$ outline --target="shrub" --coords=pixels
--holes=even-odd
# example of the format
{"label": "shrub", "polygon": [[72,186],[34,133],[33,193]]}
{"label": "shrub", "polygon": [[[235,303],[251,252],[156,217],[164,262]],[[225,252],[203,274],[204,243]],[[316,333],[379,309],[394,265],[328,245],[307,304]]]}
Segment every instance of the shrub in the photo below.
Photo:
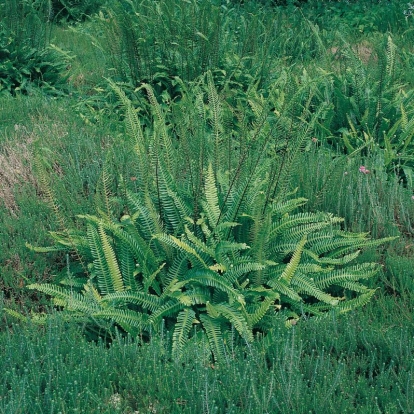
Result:
{"label": "shrub", "polygon": [[[86,223],[86,232],[68,230],[51,234],[55,241],[55,246],[35,249],[44,252],[59,250],[75,251],[79,263],[68,266],[59,284],[33,284],[28,287],[52,295],[54,304],[64,309],[69,318],[109,329],[108,322],[114,323],[128,333],[142,337],[165,326],[173,332],[172,352],[175,358],[180,359],[190,338],[206,334],[214,359],[219,362],[229,358],[225,343],[233,328],[244,342],[252,342],[256,332],[267,333],[281,318],[289,327],[304,317],[343,313],[366,304],[376,291],[360,282],[377,274],[379,266],[373,263],[352,264],[364,247],[378,245],[389,239],[370,240],[365,233],[351,233],[340,230],[341,219],[325,212],[301,213],[296,210],[307,201],[288,192],[289,171],[297,166],[298,157],[305,142],[310,139],[320,113],[312,113],[309,107],[314,87],[308,83],[300,86],[295,94],[288,98],[283,92],[283,78],[289,85],[293,80],[282,77],[268,101],[252,89],[247,97],[252,109],[243,114],[240,107],[232,109],[217,92],[210,72],[205,79],[185,92],[179,102],[170,105],[171,123],[167,120],[149,85],[144,85],[152,117],[152,125],[144,130],[134,107],[119,87],[112,84],[125,109],[127,132],[135,141],[137,169],[131,177],[136,186],[134,191],[125,179],[120,190],[125,204],[119,217],[109,193],[109,178],[104,170],[102,185],[104,197],[102,207],[97,215],[80,215]],[[269,107],[278,108],[269,114]],[[229,117],[236,114],[236,121]]]}

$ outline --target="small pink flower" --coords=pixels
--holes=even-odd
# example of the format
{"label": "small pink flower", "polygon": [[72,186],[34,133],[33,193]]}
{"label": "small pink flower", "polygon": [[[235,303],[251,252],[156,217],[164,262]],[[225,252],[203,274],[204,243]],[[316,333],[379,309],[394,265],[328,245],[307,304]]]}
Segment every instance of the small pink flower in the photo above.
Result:
{"label": "small pink flower", "polygon": [[312,137],[311,141],[312,139],[312,142],[317,143],[318,141],[318,139],[316,137]]}
{"label": "small pink flower", "polygon": [[414,199],[414,195],[410,198],[412,198],[413,201]]}
{"label": "small pink flower", "polygon": [[360,166],[359,169],[360,172],[364,174],[369,174],[370,172],[371,171],[365,168],[367,167],[363,166]]}

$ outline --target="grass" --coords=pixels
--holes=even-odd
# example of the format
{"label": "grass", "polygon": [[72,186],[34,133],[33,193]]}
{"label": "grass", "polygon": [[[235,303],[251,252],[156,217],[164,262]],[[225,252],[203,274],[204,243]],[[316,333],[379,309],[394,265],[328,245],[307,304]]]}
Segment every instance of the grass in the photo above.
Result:
{"label": "grass", "polygon": [[[92,213],[99,202],[99,181],[105,164],[114,176],[134,177],[134,160],[125,137],[116,102],[102,78],[111,74],[107,52],[92,45],[99,26],[92,20],[73,28],[56,26],[52,42],[72,55],[69,79],[70,94],[55,99],[39,92],[28,96],[0,97],[0,221],[2,306],[28,313],[32,311],[50,312],[54,316],[45,326],[15,323],[2,310],[0,330],[0,383],[5,391],[0,397],[0,413],[337,413],[414,413],[414,318],[414,269],[414,206],[412,183],[385,169],[382,151],[360,152],[356,155],[344,154],[340,142],[335,149],[331,138],[337,131],[325,132],[328,124],[323,122],[316,141],[311,141],[303,153],[299,168],[292,172],[291,187],[298,187],[298,195],[309,199],[307,209],[329,211],[344,218],[348,230],[371,232],[374,237],[401,236],[384,249],[364,251],[363,259],[381,263],[384,271],[370,284],[379,287],[375,299],[363,309],[334,319],[304,319],[290,329],[277,326],[267,338],[259,338],[249,347],[234,343],[226,365],[217,369],[210,361],[204,342],[193,341],[183,361],[171,361],[168,352],[171,332],[153,336],[146,344],[118,334],[108,342],[98,339],[91,341],[84,328],[65,322],[51,310],[47,298],[26,290],[25,284],[53,280],[64,269],[67,258],[59,254],[39,255],[27,249],[26,243],[41,246],[49,244],[48,231],[59,230],[59,221],[55,217],[42,181],[46,176],[60,214],[70,226],[81,226],[75,218],[76,214]],[[412,33],[410,17],[397,19],[406,7],[405,2],[375,5],[375,13],[361,21],[360,6],[331,3],[322,10],[316,1],[301,9],[273,8],[279,31],[279,42],[273,45],[274,62],[295,73],[315,76],[322,70],[340,70],[342,62],[329,51],[344,40],[351,45],[374,45],[388,29],[401,50],[400,61],[405,93],[411,91]],[[361,164],[370,169],[370,174],[360,174]],[[294,27],[301,27],[301,36],[294,37]],[[329,88],[327,84],[321,94],[326,98]],[[273,72],[269,63],[265,71]],[[303,24],[305,16],[311,24]],[[332,22],[325,18],[330,13]]]}
{"label": "grass", "polygon": [[[180,363],[169,360],[168,348],[169,334],[158,335],[142,346],[127,338],[116,337],[110,345],[88,342],[82,335],[80,330],[63,323],[58,317],[42,328],[11,326],[0,335],[3,352],[0,379],[6,392],[0,401],[1,413],[34,412],[132,413],[136,412],[183,413],[215,412],[220,413],[263,413],[267,412],[294,413],[324,412],[371,413],[411,413],[414,401],[412,349],[414,345],[414,339],[403,316],[397,326],[385,317],[379,322],[376,308],[371,305],[365,309],[337,320],[310,320],[288,331],[283,326],[276,330],[271,344],[259,340],[250,348],[235,347],[227,365],[218,370],[210,362],[203,343],[194,343]],[[383,298],[382,303],[395,309],[394,304]]]}

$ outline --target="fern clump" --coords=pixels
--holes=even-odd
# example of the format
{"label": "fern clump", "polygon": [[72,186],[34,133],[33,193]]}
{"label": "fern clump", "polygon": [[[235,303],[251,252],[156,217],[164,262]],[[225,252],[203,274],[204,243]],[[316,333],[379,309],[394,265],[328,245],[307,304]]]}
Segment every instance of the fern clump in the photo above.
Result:
{"label": "fern clump", "polygon": [[[58,284],[33,284],[28,287],[52,296],[54,303],[75,319],[96,323],[109,320],[132,335],[142,337],[165,326],[172,331],[172,353],[177,359],[182,355],[188,341],[200,334],[206,335],[215,360],[224,362],[228,357],[226,345],[233,330],[243,342],[250,343],[258,332],[266,333],[281,319],[289,326],[302,318],[344,313],[366,304],[376,291],[362,282],[378,273],[379,264],[354,262],[362,248],[381,245],[388,239],[371,240],[366,233],[351,233],[341,230],[342,219],[325,212],[304,213],[299,210],[307,201],[288,192],[289,169],[296,168],[299,155],[320,114],[309,110],[313,90],[310,84],[304,85],[288,102],[281,90],[286,85],[282,78],[266,100],[253,90],[249,92],[249,116],[244,117],[217,92],[210,73],[170,109],[176,118],[172,125],[166,122],[164,113],[148,84],[142,88],[147,94],[153,121],[152,128],[143,130],[134,107],[117,85],[111,84],[124,106],[127,132],[134,139],[137,158],[136,180],[140,183],[138,190],[132,190],[124,183],[121,189],[125,206],[121,218],[113,218],[110,195],[104,192],[106,211],[79,217],[86,222],[86,231],[79,233],[68,231],[51,234],[55,241],[54,247],[34,250],[75,250],[82,259],[82,266],[68,266],[67,275]],[[268,106],[277,108],[269,115]]]}
{"label": "fern clump", "polygon": [[48,9],[41,3],[18,0],[8,0],[0,3],[0,14],[2,18],[0,22],[0,95],[7,94],[29,94],[35,87],[39,87],[51,94],[62,94],[67,88],[66,84],[68,59],[58,48],[49,47],[51,24],[48,20]]}

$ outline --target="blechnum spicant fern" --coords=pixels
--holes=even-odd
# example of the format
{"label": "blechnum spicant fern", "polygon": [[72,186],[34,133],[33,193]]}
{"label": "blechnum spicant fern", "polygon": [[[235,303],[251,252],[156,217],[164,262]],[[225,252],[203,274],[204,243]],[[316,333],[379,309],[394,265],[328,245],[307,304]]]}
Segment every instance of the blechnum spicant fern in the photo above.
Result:
{"label": "blechnum spicant fern", "polygon": [[281,318],[288,326],[304,317],[344,313],[366,304],[376,291],[363,285],[363,281],[375,275],[380,267],[374,263],[354,263],[362,248],[381,245],[389,239],[370,240],[366,233],[350,233],[340,230],[341,219],[325,212],[303,213],[298,210],[307,200],[287,191],[289,170],[297,167],[301,149],[306,140],[311,138],[314,126],[324,109],[312,112],[310,107],[315,88],[311,82],[299,85],[294,94],[285,93],[295,80],[284,73],[266,99],[251,88],[247,97],[248,107],[233,103],[218,93],[209,73],[187,91],[184,86],[181,100],[171,104],[168,121],[148,84],[142,87],[152,114],[153,124],[151,128],[142,129],[136,109],[117,85],[111,83],[124,108],[127,133],[134,139],[137,158],[136,178],[140,188],[132,192],[125,183],[120,191],[125,201],[124,213],[119,220],[106,213],[79,216],[86,222],[86,231],[82,233],[67,232],[51,234],[55,242],[52,248],[34,248],[39,251],[76,249],[88,268],[70,265],[67,277],[61,279],[59,284],[34,284],[29,286],[52,296],[54,303],[76,319],[110,321],[130,334],[142,337],[165,326],[172,332],[172,357],[179,359],[189,341],[202,333],[207,336],[215,362],[223,362],[230,357],[226,346],[233,331],[246,343],[253,341],[256,333],[267,333]]}

